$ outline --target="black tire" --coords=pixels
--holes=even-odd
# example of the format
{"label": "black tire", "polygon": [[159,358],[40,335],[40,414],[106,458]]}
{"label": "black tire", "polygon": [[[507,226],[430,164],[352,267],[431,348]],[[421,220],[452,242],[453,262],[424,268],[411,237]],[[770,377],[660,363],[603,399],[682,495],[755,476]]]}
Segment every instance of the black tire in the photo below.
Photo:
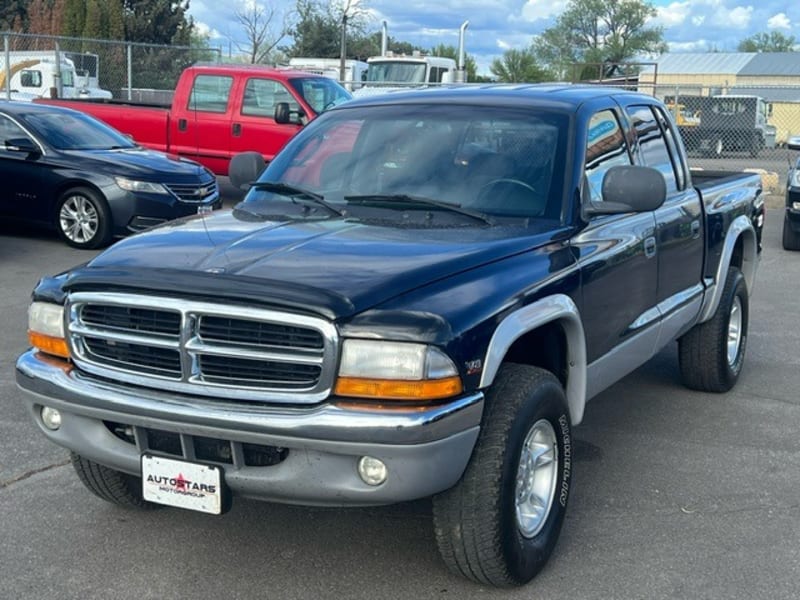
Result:
{"label": "black tire", "polygon": [[56,204],[54,219],[56,228],[61,238],[70,246],[82,249],[94,249],[108,245],[111,240],[112,234],[110,211],[104,198],[89,187],[77,187],[68,190],[63,193]]}
{"label": "black tire", "polygon": [[[749,316],[749,301],[744,277],[738,268],[731,267],[728,272],[719,306],[711,319],[694,327],[679,339],[679,357],[680,371],[684,385],[693,390],[722,393],[730,390],[738,379],[743,365],[746,348]],[[733,351],[729,352],[729,338],[733,333],[731,323],[735,324],[739,318],[738,335],[738,343]]]}
{"label": "black tire", "polygon": [[788,216],[785,215],[783,225],[782,244],[784,249],[788,251],[793,251],[800,250],[800,235],[792,229]]}
{"label": "black tire", "polygon": [[756,158],[764,147],[764,142],[760,134],[756,133],[752,137],[749,150],[751,158],[752,157]]}
{"label": "black tire", "polygon": [[88,490],[103,500],[123,507],[148,510],[159,508],[160,505],[143,500],[140,478],[117,471],[89,460],[75,453],[71,453],[71,459],[72,465],[81,481]]}
{"label": "black tire", "polygon": [[[433,511],[436,539],[442,558],[450,570],[480,583],[501,587],[521,585],[531,580],[545,565],[557,542],[566,511],[571,486],[572,470],[571,422],[563,389],[559,381],[550,373],[539,368],[516,364],[504,364],[487,395],[484,421],[470,462],[462,478],[456,486],[434,498]],[[550,482],[549,507],[545,510],[537,528],[524,535],[517,514],[518,473],[522,451],[529,436],[538,426],[546,430],[549,425],[552,429],[554,450],[544,451],[541,457],[550,454],[556,464],[535,461],[546,473],[545,483]]]}

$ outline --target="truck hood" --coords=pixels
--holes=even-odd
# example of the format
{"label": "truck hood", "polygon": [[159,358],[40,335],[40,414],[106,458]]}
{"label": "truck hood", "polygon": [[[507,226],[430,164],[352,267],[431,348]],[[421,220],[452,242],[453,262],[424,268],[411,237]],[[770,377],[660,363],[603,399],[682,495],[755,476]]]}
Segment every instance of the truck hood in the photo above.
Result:
{"label": "truck hood", "polygon": [[173,295],[189,292],[196,295],[288,305],[295,309],[312,311],[334,319],[358,313],[408,291],[472,268],[538,247],[552,240],[555,230],[545,222],[524,226],[433,228],[403,228],[365,224],[345,219],[277,222],[248,222],[237,217],[235,212],[224,211],[208,216],[197,216],[177,221],[117,243],[70,277],[66,287],[76,289],[121,287],[164,291]]}
{"label": "truck hood", "polygon": [[177,179],[188,177],[195,177],[206,173],[205,169],[196,162],[160,152],[139,147],[132,148],[99,150],[76,150],[66,151],[62,153],[84,161],[91,161],[102,166],[103,170],[115,174],[129,176],[140,176],[149,181],[173,181]]}

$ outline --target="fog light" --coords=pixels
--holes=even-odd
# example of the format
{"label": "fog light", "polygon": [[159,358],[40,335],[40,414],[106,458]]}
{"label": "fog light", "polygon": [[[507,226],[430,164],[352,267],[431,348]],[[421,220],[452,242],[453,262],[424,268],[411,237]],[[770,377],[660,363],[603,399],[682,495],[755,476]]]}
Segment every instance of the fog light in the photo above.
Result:
{"label": "fog light", "polygon": [[376,458],[367,456],[362,456],[358,463],[358,471],[361,478],[365,483],[372,486],[376,486],[380,485],[386,481],[388,474],[387,466],[380,460]]}
{"label": "fog light", "polygon": [[41,412],[41,417],[44,424],[47,428],[54,431],[59,429],[62,421],[60,412],[58,410],[48,407],[42,407]]}

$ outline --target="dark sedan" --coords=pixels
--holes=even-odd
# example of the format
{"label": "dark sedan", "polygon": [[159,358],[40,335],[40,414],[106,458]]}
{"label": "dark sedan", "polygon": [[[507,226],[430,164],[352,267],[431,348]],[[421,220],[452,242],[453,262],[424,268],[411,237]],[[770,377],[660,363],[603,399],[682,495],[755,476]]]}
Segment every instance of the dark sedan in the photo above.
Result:
{"label": "dark sedan", "polygon": [[55,228],[67,244],[80,248],[96,248],[106,245],[116,236],[124,236],[175,218],[221,207],[221,201],[215,176],[198,163],[142,148],[116,130],[90,116],[68,109],[52,106],[4,101],[0,103],[0,215],[36,222]]}

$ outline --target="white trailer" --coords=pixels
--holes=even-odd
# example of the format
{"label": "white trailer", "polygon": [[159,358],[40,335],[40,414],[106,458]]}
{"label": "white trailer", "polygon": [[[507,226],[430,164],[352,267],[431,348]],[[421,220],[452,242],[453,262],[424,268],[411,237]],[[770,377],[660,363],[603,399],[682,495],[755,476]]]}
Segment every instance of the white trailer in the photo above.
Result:
{"label": "white trailer", "polygon": [[0,97],[16,99],[57,96],[64,98],[112,98],[111,93],[98,87],[91,87],[91,80],[79,78],[74,62],[63,53],[52,51],[8,52],[0,54]]}
{"label": "white trailer", "polygon": [[344,79],[341,79],[341,61],[337,58],[313,58],[297,57],[290,59],[289,64],[290,68],[304,71],[331,78],[341,82],[348,90],[352,91],[361,87],[366,80],[368,65],[366,62],[352,59],[345,60],[345,74]]}

